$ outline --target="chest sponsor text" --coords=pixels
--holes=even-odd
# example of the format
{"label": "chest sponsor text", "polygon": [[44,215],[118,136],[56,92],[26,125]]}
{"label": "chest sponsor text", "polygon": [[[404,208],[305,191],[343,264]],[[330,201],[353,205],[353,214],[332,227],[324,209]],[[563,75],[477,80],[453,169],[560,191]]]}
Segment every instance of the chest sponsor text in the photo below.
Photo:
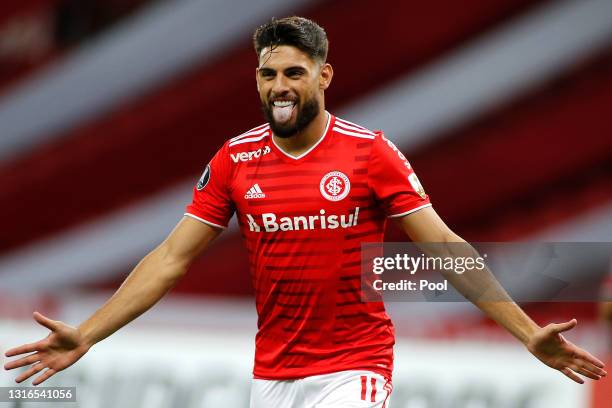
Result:
{"label": "chest sponsor text", "polygon": [[263,232],[290,231],[325,229],[350,228],[358,225],[359,207],[355,207],[353,211],[347,214],[326,214],[325,210],[321,209],[318,215],[299,216],[287,217],[279,217],[274,213],[265,213],[255,216],[250,214],[246,214],[249,230],[253,232]]}

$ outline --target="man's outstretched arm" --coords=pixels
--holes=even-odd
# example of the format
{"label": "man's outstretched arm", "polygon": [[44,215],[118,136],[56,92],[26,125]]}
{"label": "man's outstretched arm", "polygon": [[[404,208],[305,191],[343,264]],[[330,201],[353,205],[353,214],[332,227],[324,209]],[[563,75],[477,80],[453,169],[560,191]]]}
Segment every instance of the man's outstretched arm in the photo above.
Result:
{"label": "man's outstretched arm", "polygon": [[[513,301],[490,271],[486,268],[476,274],[467,273],[460,275],[453,272],[443,274],[446,279],[464,296],[524,344],[530,352],[545,364],[560,371],[571,379],[579,383],[585,382],[576,373],[597,380],[606,375],[603,363],[586,351],[564,339],[561,333],[572,329],[577,323],[575,319],[559,324],[550,324],[541,328]],[[416,243],[441,243],[450,245],[424,245],[424,249],[430,256],[449,257],[478,257],[477,252],[461,238],[449,229],[433,209],[429,207],[397,219],[398,226]]]}
{"label": "man's outstretched arm", "polygon": [[29,353],[33,353],[7,363],[3,367],[8,370],[29,365],[33,365],[15,380],[21,382],[45,369],[48,369],[33,381],[33,385],[38,385],[53,375],[78,361],[93,345],[109,336],[136,318],[150,308],[164,296],[186,272],[192,262],[222,230],[185,216],[177,225],[165,241],[142,259],[111,298],[90,317],[77,328],[50,319],[35,311],[34,317],[37,322],[52,331],[47,337],[34,343],[26,344],[9,350],[4,354],[8,357]]}

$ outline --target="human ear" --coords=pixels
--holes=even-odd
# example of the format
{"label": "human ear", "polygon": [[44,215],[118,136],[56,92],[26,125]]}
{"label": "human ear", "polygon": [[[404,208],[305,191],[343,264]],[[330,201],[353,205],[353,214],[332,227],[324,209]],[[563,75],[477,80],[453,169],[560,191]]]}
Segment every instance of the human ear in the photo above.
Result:
{"label": "human ear", "polygon": [[319,83],[320,89],[325,90],[328,88],[331,83],[331,82],[333,75],[333,70],[332,66],[328,63],[324,63],[322,67],[321,68],[319,78]]}

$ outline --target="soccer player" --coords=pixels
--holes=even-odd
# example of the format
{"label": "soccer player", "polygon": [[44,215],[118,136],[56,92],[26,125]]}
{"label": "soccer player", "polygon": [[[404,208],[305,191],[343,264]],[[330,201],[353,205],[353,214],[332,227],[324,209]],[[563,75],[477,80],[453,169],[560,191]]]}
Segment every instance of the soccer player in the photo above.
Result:
{"label": "soccer player", "polygon": [[[256,408],[329,407],[388,407],[393,363],[394,328],[381,302],[363,302],[360,295],[360,243],[382,241],[387,217],[393,219],[414,242],[465,243],[440,220],[407,159],[381,131],[374,132],[326,112],[323,95],[332,82],[333,68],[326,62],[328,43],[324,29],[306,18],[293,17],[270,21],[256,30],[253,40],[258,59],[256,80],[266,123],[227,140],[206,167],[194,190],[193,201],[169,237],[139,263],[108,302],[76,328],[34,312],[35,320],[52,331],[45,339],[8,350],[7,357],[33,353],[5,364],[6,369],[32,365],[16,379],[18,383],[42,371],[32,384],[37,385],[79,360],[90,348],[153,306],[187,271],[192,262],[226,226],[235,212],[248,250],[259,318],[250,406]],[[498,302],[473,300],[483,311],[521,341],[534,356],[579,383],[583,382],[577,373],[595,380],[606,375],[602,362],[563,338],[561,333],[574,328],[576,320],[539,327],[501,290]],[[456,281],[457,288],[470,299],[468,286]]]}

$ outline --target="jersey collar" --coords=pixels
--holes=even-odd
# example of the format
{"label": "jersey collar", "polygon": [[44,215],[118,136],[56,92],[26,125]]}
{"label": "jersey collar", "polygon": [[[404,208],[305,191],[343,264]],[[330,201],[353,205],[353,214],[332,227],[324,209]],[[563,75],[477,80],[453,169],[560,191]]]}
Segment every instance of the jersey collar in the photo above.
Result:
{"label": "jersey collar", "polygon": [[281,157],[287,161],[296,163],[305,158],[311,153],[320,145],[322,144],[323,140],[329,137],[328,134],[332,127],[333,115],[326,111],[325,112],[328,116],[327,123],[325,129],[321,138],[312,146],[306,151],[298,156],[294,156],[284,151],[275,141],[273,136],[271,136],[273,147],[277,150]]}

